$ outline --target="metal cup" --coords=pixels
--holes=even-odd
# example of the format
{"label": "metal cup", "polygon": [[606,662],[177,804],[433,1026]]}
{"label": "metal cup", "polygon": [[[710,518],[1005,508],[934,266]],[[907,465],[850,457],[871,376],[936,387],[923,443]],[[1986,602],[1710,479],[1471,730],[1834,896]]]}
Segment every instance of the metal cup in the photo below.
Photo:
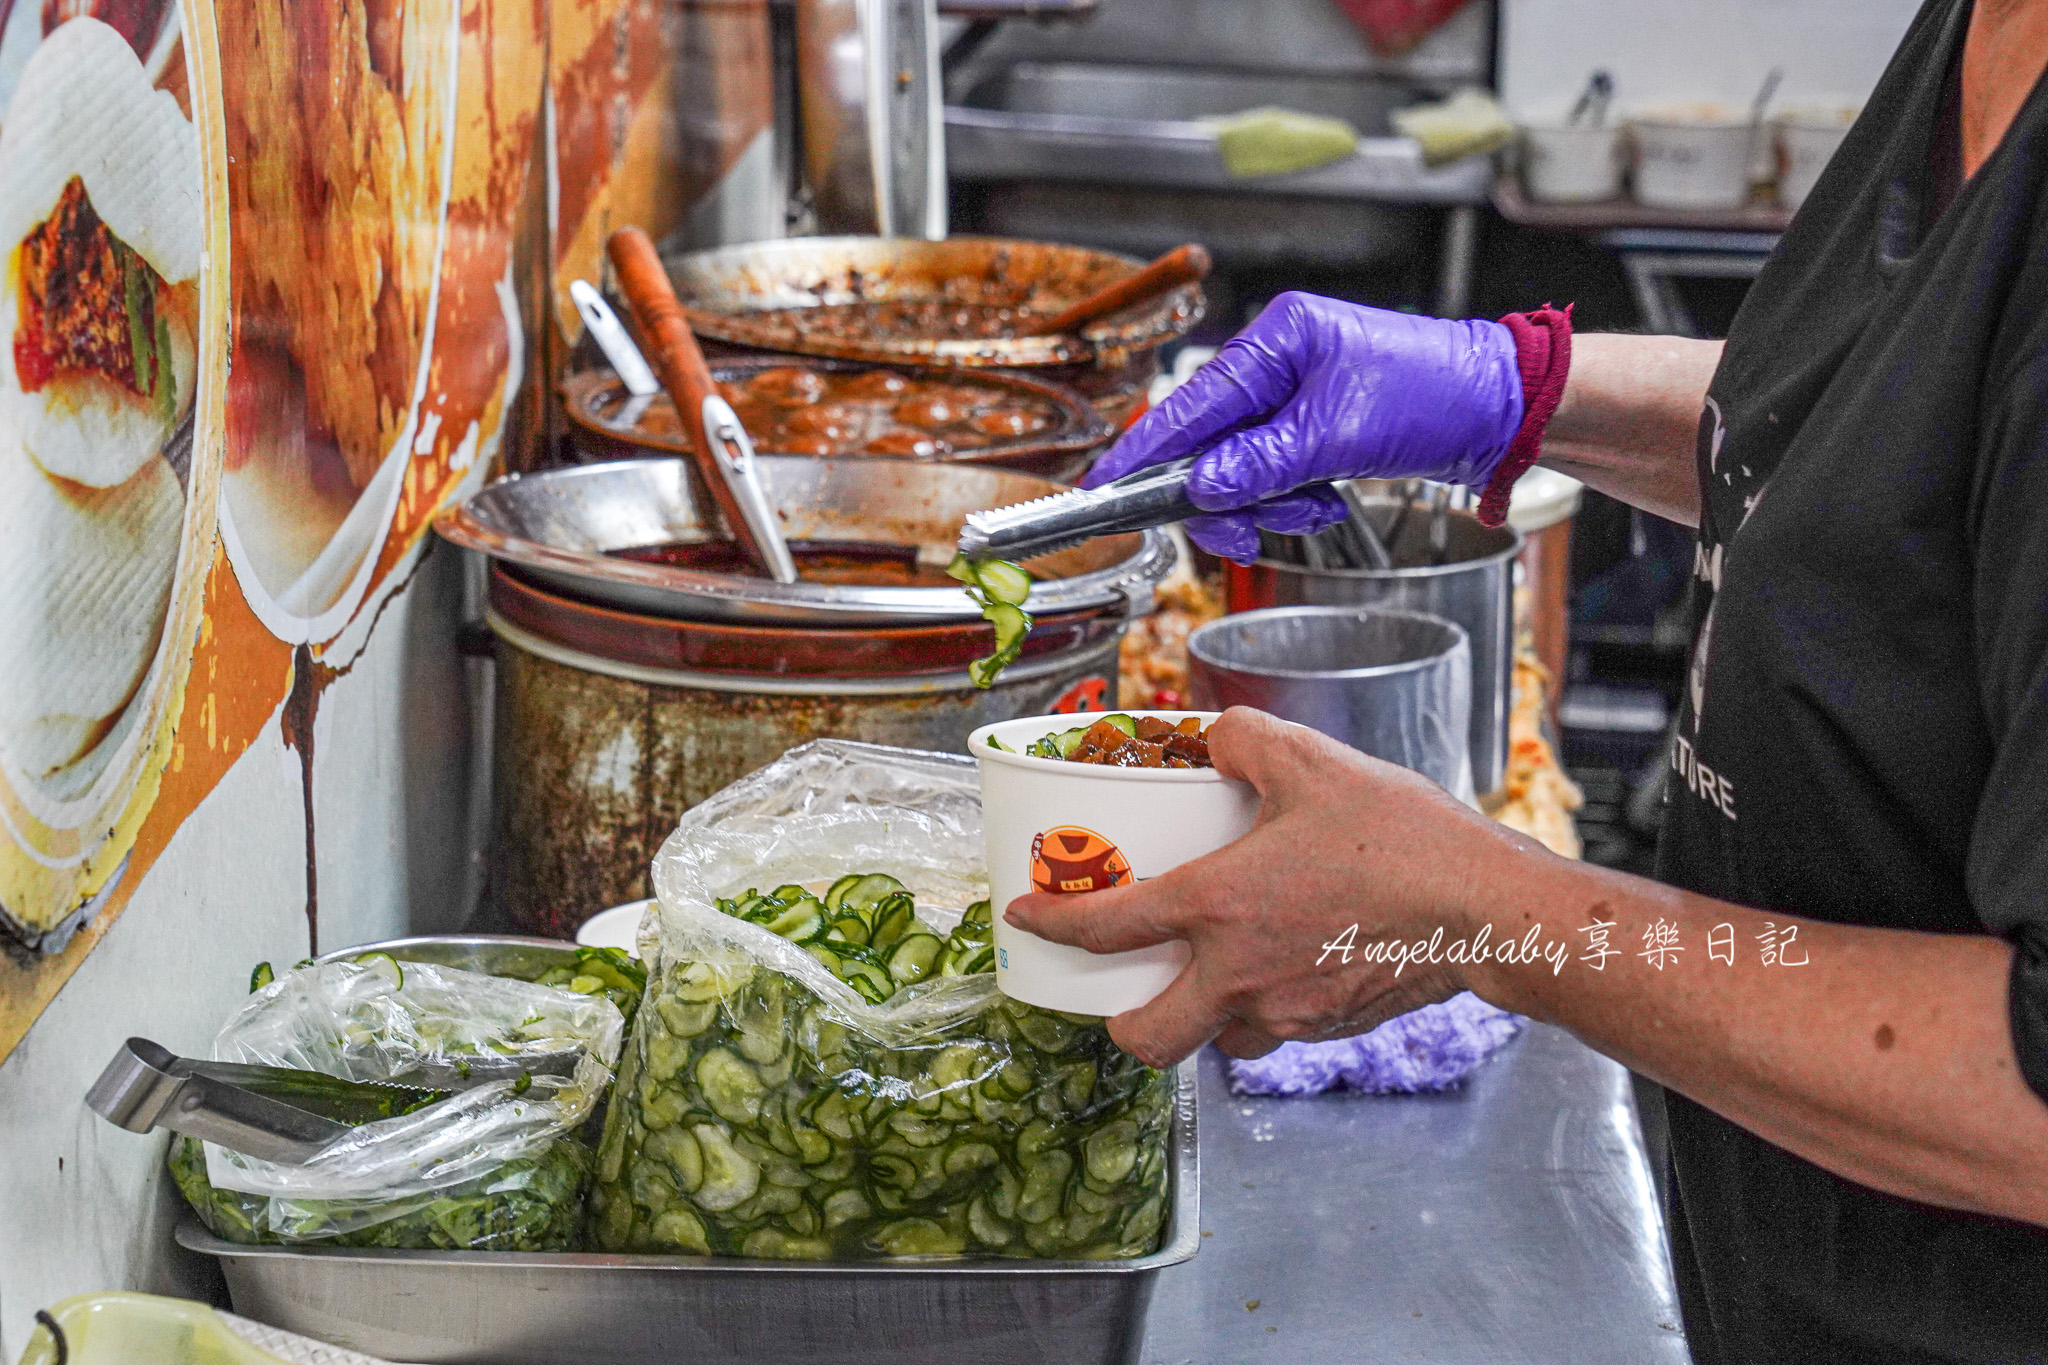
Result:
{"label": "metal cup", "polygon": [[1422,773],[1465,801],[1474,799],[1468,737],[1472,695],[1471,652],[1467,632],[1445,619],[1420,613],[1352,607],[1281,607],[1228,616],[1200,628],[1188,638],[1195,705],[1216,710],[1244,704],[1308,726],[1369,754]]}
{"label": "metal cup", "polygon": [[[1447,551],[1441,564],[1428,563],[1429,516],[1419,514],[1409,517],[1393,551],[1397,569],[1317,569],[1265,557],[1248,568],[1231,568],[1229,602],[1232,611],[1291,606],[1367,606],[1427,613],[1452,621],[1467,631],[1471,653],[1472,693],[1469,745],[1473,781],[1481,794],[1498,790],[1505,773],[1514,652],[1513,579],[1524,538],[1510,527],[1485,528],[1469,512],[1453,511],[1447,516]],[[1384,536],[1398,502],[1369,492],[1364,500]]]}

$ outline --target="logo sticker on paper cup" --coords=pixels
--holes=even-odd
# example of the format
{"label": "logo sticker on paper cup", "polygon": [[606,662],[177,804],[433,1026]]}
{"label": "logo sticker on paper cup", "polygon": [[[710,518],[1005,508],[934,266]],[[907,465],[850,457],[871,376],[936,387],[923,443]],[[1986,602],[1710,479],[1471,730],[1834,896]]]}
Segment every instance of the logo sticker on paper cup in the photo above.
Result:
{"label": "logo sticker on paper cup", "polygon": [[1061,826],[1041,833],[1032,840],[1030,879],[1035,890],[1057,894],[1075,894],[1103,890],[1129,883],[1133,879],[1129,862],[1115,844],[1094,831],[1074,826]]}

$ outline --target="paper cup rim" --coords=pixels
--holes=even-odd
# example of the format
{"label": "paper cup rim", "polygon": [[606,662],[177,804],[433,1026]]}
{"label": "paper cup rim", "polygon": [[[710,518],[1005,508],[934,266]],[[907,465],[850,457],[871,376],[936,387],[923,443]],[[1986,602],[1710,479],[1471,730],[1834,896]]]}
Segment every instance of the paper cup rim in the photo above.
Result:
{"label": "paper cup rim", "polygon": [[1221,717],[1221,712],[1209,711],[1148,709],[1016,717],[978,727],[968,737],[968,751],[978,762],[989,761],[1029,771],[1056,772],[1082,780],[1157,782],[1205,785],[1236,781],[1212,769],[1123,768],[1034,757],[989,747],[987,740],[994,733],[1031,722],[1045,722],[1048,733],[1074,728],[1072,722],[1116,714],[1176,721],[1194,717],[1202,720],[1205,729]]}

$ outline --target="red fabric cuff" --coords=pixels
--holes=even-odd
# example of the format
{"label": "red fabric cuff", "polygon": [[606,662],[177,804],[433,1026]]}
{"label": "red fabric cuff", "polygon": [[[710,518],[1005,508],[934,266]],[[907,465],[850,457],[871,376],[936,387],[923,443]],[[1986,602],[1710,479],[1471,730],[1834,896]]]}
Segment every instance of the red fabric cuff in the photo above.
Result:
{"label": "red fabric cuff", "polygon": [[1571,358],[1571,304],[1561,311],[1547,305],[1528,314],[1511,314],[1499,319],[1514,335],[1525,404],[1524,419],[1481,496],[1477,517],[1486,526],[1499,526],[1505,522],[1513,485],[1539,458],[1544,433],[1563,395]]}

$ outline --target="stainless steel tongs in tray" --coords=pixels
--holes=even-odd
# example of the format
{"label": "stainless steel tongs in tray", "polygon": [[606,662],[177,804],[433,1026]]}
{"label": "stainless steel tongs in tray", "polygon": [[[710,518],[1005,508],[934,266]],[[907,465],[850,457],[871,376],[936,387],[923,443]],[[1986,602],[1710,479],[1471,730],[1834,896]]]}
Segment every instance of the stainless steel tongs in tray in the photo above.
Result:
{"label": "stainless steel tongs in tray", "polygon": [[129,1038],[85,1096],[88,1106],[115,1125],[140,1134],[159,1126],[260,1159],[302,1166],[363,1124],[408,1113],[470,1087],[526,1075],[572,1075],[583,1053],[579,1048],[542,1053],[443,1060],[422,1064],[394,1083],[351,1081],[312,1071],[181,1058],[147,1038]]}
{"label": "stainless steel tongs in tray", "polygon": [[87,1106],[118,1126],[141,1134],[159,1126],[264,1160],[302,1166],[362,1124],[402,1114],[448,1097],[451,1091],[349,1081],[310,1071],[214,1062],[180,1057],[146,1038],[129,1038],[87,1093]]}

